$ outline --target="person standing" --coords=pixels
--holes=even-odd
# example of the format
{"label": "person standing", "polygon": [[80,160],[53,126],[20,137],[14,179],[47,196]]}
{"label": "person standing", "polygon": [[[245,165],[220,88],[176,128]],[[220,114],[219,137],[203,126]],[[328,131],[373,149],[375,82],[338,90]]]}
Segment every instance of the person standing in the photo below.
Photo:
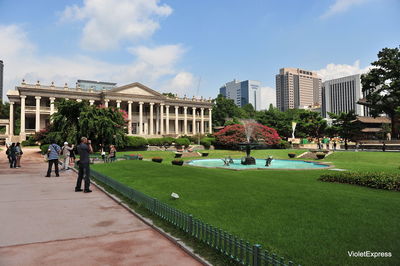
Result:
{"label": "person standing", "polygon": [[76,147],[73,146],[75,145],[69,144],[67,145],[71,148],[72,148],[70,151],[70,164],[74,164],[75,162],[75,151]]}
{"label": "person standing", "polygon": [[10,147],[9,148],[9,154],[8,154],[10,157],[9,162],[10,160],[10,168],[16,168],[16,152],[15,143],[12,143]]}
{"label": "person standing", "polygon": [[89,187],[90,187],[90,165],[89,154],[93,152],[92,146],[91,145],[91,141],[86,138],[87,137],[81,137],[81,142],[77,147],[78,154],[80,155],[80,159],[78,163],[79,167],[79,169],[77,181],[75,189],[75,192],[79,192],[83,190],[81,188],[82,180],[83,178],[84,180],[84,193],[88,193],[92,192]]}
{"label": "person standing", "polygon": [[114,162],[116,159],[116,149],[114,145],[110,145],[109,157],[109,161],[112,162]]}
{"label": "person standing", "polygon": [[69,169],[70,158],[70,154],[73,148],[74,147],[69,147],[68,142],[64,142],[64,145],[62,149],[62,153],[64,157],[63,162],[64,171]]}
{"label": "person standing", "polygon": [[58,165],[59,155],[61,151],[61,147],[58,145],[54,143],[50,145],[49,144],[48,153],[48,168],[47,175],[44,177],[50,177],[51,175],[52,167],[54,163],[56,177],[59,177],[59,170]]}
{"label": "person standing", "polygon": [[333,142],[333,147],[334,151],[336,151],[337,145],[336,141]]}
{"label": "person standing", "polygon": [[23,156],[23,153],[20,143],[18,142],[15,147],[16,151],[16,168],[20,168],[22,166],[20,165],[22,154]]}
{"label": "person standing", "polygon": [[102,144],[100,144],[100,152],[102,159],[105,164],[106,161],[106,153],[104,149],[104,145]]}

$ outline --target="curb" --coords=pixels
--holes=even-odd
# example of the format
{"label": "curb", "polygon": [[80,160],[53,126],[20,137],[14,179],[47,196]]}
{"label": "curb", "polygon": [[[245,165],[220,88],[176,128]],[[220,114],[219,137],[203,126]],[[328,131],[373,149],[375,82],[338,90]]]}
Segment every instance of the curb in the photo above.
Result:
{"label": "curb", "polygon": [[[204,265],[209,266],[213,265],[205,259],[196,254],[192,248],[188,246],[182,241],[178,238],[176,238],[163,230],[163,229],[156,226],[151,219],[144,217],[136,212],[125,203],[121,199],[105,190],[103,187],[92,180],[89,181],[109,197],[128,211],[140,220],[150,227],[155,230],[170,241],[181,249],[186,253],[199,262]],[[75,173],[78,173],[77,169],[71,168]]]}

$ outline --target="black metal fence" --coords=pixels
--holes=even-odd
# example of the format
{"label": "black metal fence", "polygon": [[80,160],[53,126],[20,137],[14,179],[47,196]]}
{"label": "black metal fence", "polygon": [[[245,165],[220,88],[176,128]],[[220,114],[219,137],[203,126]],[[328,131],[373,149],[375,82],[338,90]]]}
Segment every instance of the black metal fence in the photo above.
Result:
{"label": "black metal fence", "polygon": [[134,202],[144,207],[149,211],[207,245],[219,251],[223,254],[235,261],[241,264],[254,266],[275,265],[283,266],[288,265],[295,265],[292,261],[286,263],[284,257],[279,257],[275,254],[262,249],[260,245],[250,243],[209,224],[205,223],[189,214],[184,213],[143,193],[125,185],[113,179],[94,170],[91,171],[92,176],[106,185],[117,191]]}

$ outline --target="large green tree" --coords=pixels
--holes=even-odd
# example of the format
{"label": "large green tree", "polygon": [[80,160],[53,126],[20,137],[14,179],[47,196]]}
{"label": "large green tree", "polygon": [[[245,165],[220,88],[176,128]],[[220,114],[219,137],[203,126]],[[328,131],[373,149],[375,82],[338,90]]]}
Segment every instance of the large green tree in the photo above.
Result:
{"label": "large green tree", "polygon": [[362,104],[370,108],[371,108],[371,114],[375,117],[383,113],[387,114],[390,118],[392,123],[392,137],[398,137],[398,133],[397,120],[399,116],[396,111],[400,105],[400,47],[394,48],[383,48],[378,54],[378,60],[371,63],[373,67],[368,73],[361,76],[362,90],[366,93],[365,102],[359,102]]}
{"label": "large green tree", "polygon": [[347,144],[349,140],[356,140],[360,135],[362,127],[363,128],[362,124],[357,122],[357,115],[356,115],[354,110],[351,110],[351,111],[347,113],[343,112],[339,114],[329,113],[330,118],[334,119],[333,120],[332,125],[330,129],[330,132],[334,135],[339,136],[343,138],[345,142],[345,146],[347,149]]}
{"label": "large green tree", "polygon": [[227,120],[242,118],[246,118],[242,116],[246,116],[246,112],[237,106],[235,105],[234,100],[226,98],[221,94],[219,94],[217,98],[216,98],[214,102],[212,115],[213,125],[216,126],[223,126]]}

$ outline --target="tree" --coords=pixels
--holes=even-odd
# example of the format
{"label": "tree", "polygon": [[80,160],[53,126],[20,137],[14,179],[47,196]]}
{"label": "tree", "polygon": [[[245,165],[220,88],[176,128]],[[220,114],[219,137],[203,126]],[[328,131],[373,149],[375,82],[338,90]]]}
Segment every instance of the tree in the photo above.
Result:
{"label": "tree", "polygon": [[332,133],[338,135],[344,139],[345,143],[345,147],[347,147],[347,142],[350,140],[354,140],[360,135],[362,127],[361,123],[357,123],[356,121],[357,119],[357,115],[356,115],[354,110],[349,111],[351,112],[345,113],[343,112],[338,115],[333,113],[328,113],[331,119],[332,118],[333,120],[331,130]]}
{"label": "tree", "polygon": [[127,113],[120,109],[101,107],[91,106],[81,112],[79,121],[80,133],[83,136],[87,136],[93,142],[96,147],[100,144],[104,146],[114,144],[119,147],[125,147],[125,128],[127,121]]}
{"label": "tree", "polygon": [[169,98],[175,99],[176,95],[170,92],[166,93],[162,93],[163,95]]}
{"label": "tree", "polygon": [[249,104],[245,104],[242,108],[245,112],[246,113],[245,115],[249,118],[254,118],[256,113],[256,111],[251,103],[247,103]]}
{"label": "tree", "polygon": [[[219,132],[214,133],[215,139],[216,137],[216,142],[225,145],[234,146],[238,144],[238,143],[242,143],[247,142],[245,130],[245,127],[246,126],[240,124],[233,125],[227,126]],[[249,123],[247,126],[251,126],[253,129],[250,141],[251,142],[261,143],[269,145],[279,144],[280,138],[276,130],[272,128],[256,123]]]}
{"label": "tree", "polygon": [[214,127],[215,126],[222,126],[224,125],[227,118],[232,119],[243,118],[243,111],[239,107],[235,105],[234,100],[225,98],[222,94],[219,94],[217,98],[215,100],[213,107],[212,118]]}
{"label": "tree", "polygon": [[371,63],[373,67],[368,73],[361,76],[362,90],[366,93],[365,102],[361,101],[360,103],[370,108],[371,108],[371,114],[375,117],[383,113],[387,114],[391,121],[392,129],[391,127],[392,136],[397,137],[398,135],[398,129],[396,125],[396,121],[399,116],[396,110],[400,105],[400,49],[396,47],[397,48],[383,48],[378,54],[378,60]]}

